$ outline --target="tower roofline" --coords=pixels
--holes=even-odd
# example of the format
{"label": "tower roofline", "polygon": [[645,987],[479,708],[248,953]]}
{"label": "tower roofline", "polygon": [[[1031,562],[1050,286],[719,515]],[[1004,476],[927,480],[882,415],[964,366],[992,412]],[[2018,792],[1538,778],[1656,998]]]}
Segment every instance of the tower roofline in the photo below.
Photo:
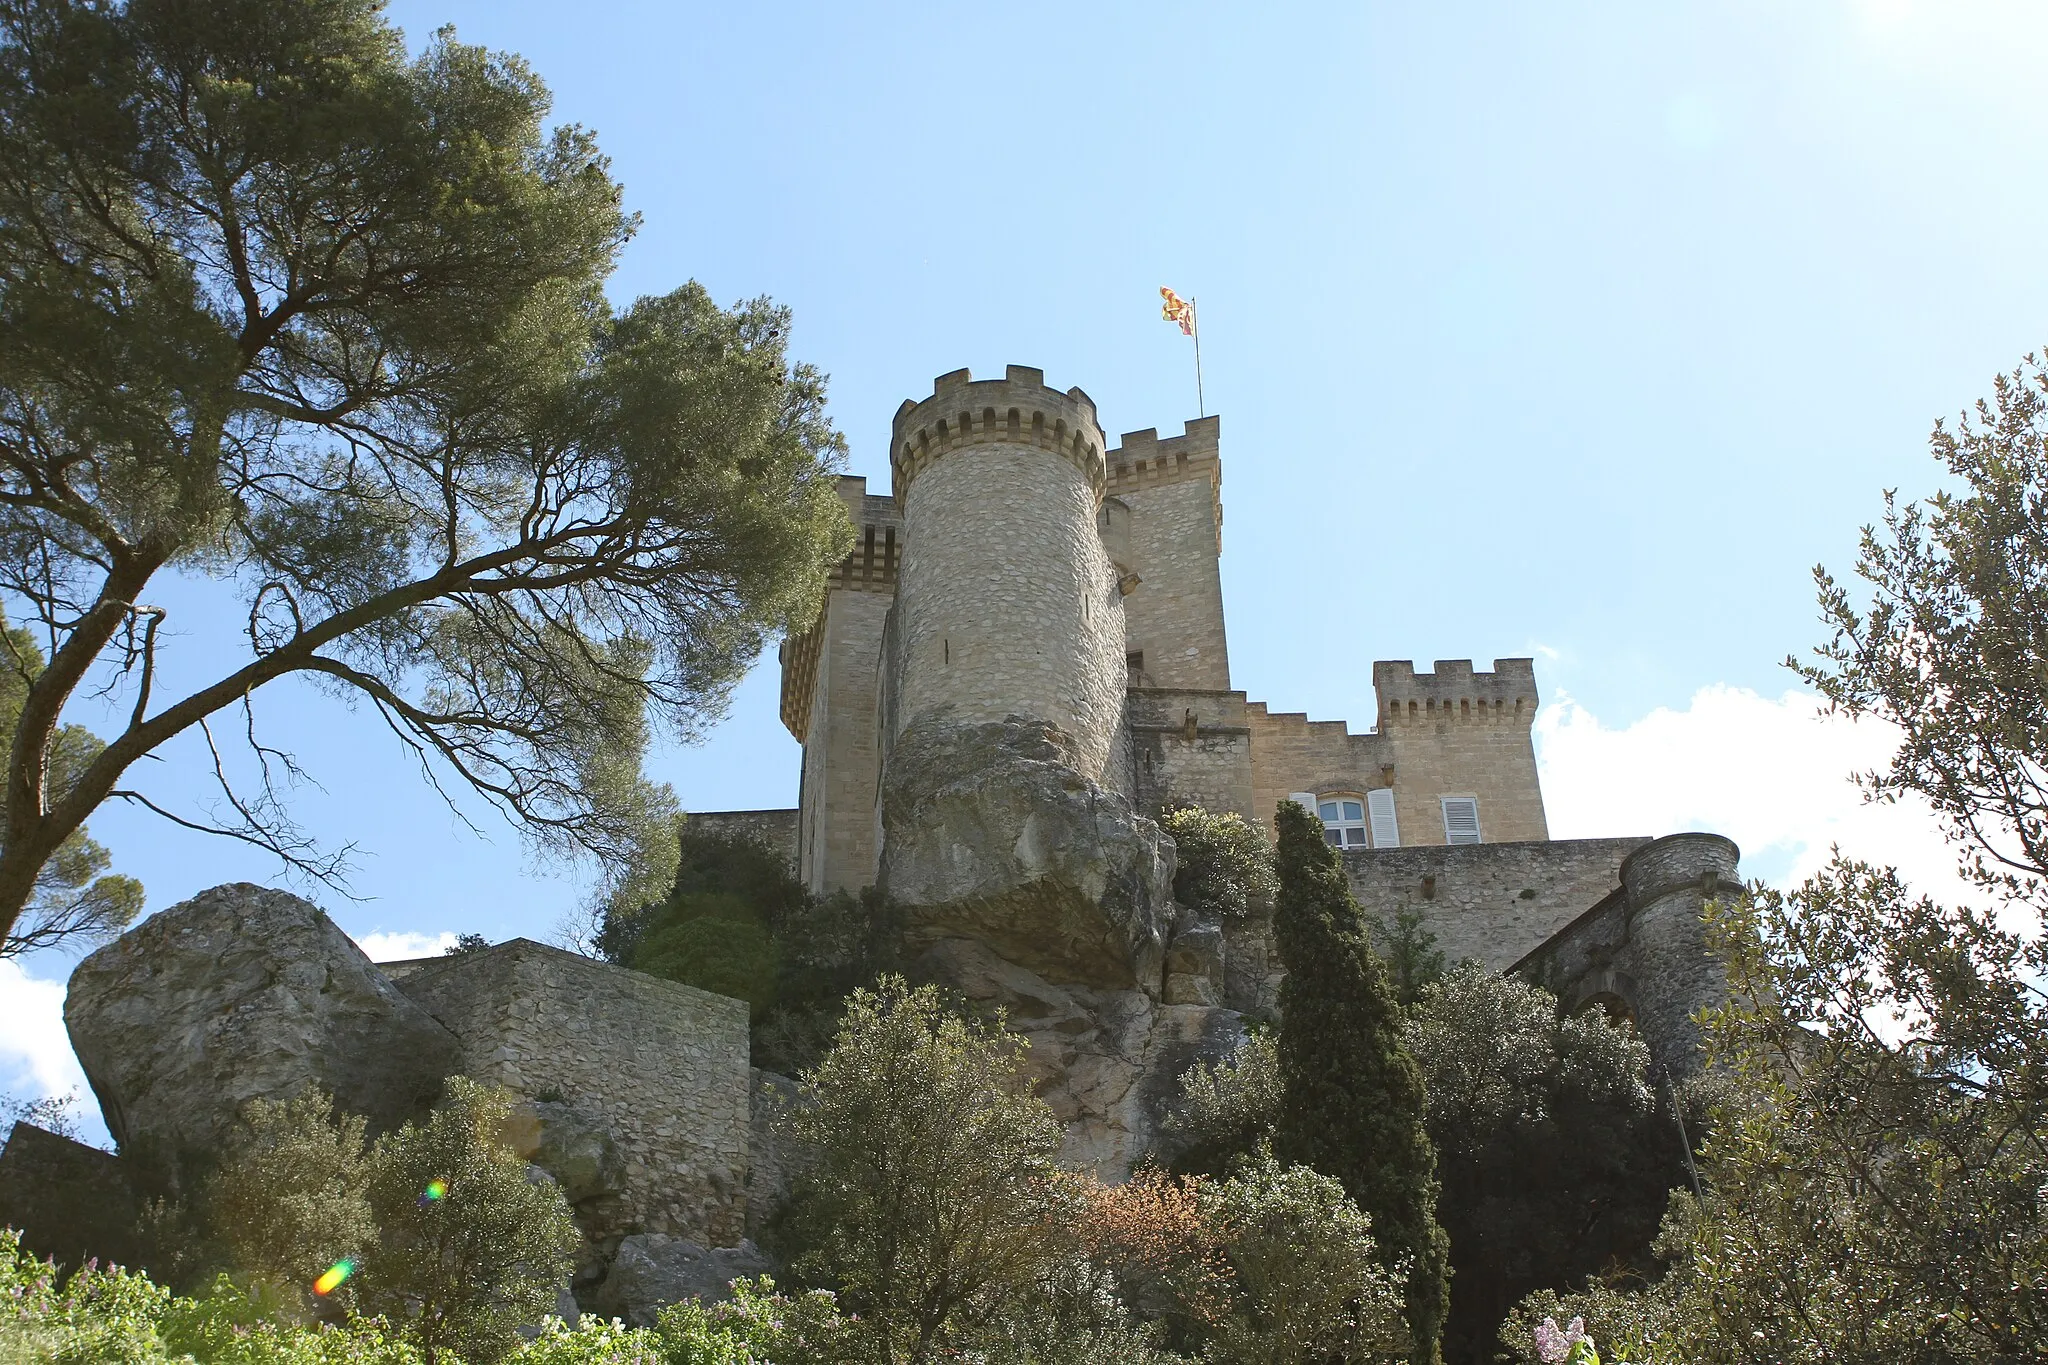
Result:
{"label": "tower roofline", "polygon": [[1011,365],[1001,380],[974,381],[966,368],[936,377],[932,396],[920,401],[905,400],[892,422],[891,457],[894,496],[902,503],[918,475],[945,454],[964,447],[991,444],[1029,445],[1057,453],[1084,474],[1099,501],[1106,487],[1103,437],[1092,398],[1078,386],[1063,392],[1045,386],[1042,369]]}

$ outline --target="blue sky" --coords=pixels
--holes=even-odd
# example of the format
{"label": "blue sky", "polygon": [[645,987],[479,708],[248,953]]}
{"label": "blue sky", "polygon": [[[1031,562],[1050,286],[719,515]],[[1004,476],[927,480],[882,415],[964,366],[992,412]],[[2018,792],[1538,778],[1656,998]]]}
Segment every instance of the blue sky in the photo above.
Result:
{"label": "blue sky", "polygon": [[[618,302],[697,278],[723,300],[769,294],[795,309],[794,351],[825,368],[854,471],[885,487],[889,415],[944,370],[1030,364],[1095,396],[1106,429],[1175,431],[1197,411],[1188,343],[1157,314],[1160,284],[1200,299],[1209,409],[1223,416],[1226,586],[1235,684],[1278,707],[1369,724],[1371,660],[1536,655],[1548,706],[1540,731],[1555,834],[1660,833],[1683,822],[1736,832],[1765,876],[1791,873],[1856,819],[1840,767],[1882,750],[1881,737],[1822,739],[1779,661],[1817,640],[1809,567],[1846,566],[1884,486],[1920,495],[1936,485],[1924,435],[2048,337],[2048,191],[2037,131],[2048,122],[2048,12],[2030,4],[1872,3],[861,6],[404,0],[389,11],[416,44],[436,27],[527,56],[555,91],[557,116],[594,127],[644,224],[612,285]],[[299,815],[329,846],[358,845],[357,901],[318,895],[351,933],[547,935],[584,883],[533,865],[513,831],[483,812],[481,838],[450,816],[371,717],[290,683],[258,700],[260,718],[322,784],[299,792]],[[654,767],[697,809],[791,805],[799,752],[775,718],[772,654],[706,745],[659,752]],[[93,827],[161,907],[224,879],[281,880],[259,855],[110,810]],[[181,677],[199,679],[235,616],[204,584],[165,585]],[[196,745],[179,745],[146,775],[162,799],[202,808]],[[0,1086],[12,1048],[17,1091],[52,1085],[55,1053],[0,1036]],[[0,982],[47,1013],[68,962],[46,958]]]}

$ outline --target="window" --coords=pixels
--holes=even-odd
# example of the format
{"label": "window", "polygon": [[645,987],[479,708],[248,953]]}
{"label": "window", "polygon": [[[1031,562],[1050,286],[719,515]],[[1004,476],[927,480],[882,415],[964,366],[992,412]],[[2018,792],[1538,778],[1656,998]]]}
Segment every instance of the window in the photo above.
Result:
{"label": "window", "polygon": [[1441,802],[1447,843],[1452,845],[1481,843],[1481,836],[1476,798],[1468,796],[1443,796]]}
{"label": "window", "polygon": [[1393,791],[1388,787],[1367,792],[1367,802],[1373,846],[1377,848],[1397,848],[1400,844]]}
{"label": "window", "polygon": [[1366,848],[1368,844],[1364,799],[1353,795],[1335,795],[1320,798],[1316,809],[1325,827],[1326,841],[1334,846],[1350,848]]}

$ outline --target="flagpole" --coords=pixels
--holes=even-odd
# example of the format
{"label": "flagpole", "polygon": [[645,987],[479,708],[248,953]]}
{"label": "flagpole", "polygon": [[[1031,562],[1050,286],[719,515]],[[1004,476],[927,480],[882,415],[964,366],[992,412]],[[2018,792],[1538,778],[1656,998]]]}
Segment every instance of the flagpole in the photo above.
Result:
{"label": "flagpole", "polygon": [[1194,345],[1198,390],[1198,418],[1207,416],[1203,386],[1199,326],[1199,314],[1196,299],[1191,296],[1189,300],[1189,309]]}

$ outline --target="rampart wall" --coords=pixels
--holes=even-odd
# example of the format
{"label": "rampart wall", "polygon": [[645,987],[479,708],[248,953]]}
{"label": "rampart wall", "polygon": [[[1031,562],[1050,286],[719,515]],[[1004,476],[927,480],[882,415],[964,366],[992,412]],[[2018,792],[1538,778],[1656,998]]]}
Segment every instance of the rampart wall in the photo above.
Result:
{"label": "rampart wall", "polygon": [[[1343,721],[1312,721],[1303,713],[1271,712],[1263,702],[1251,702],[1245,709],[1251,735],[1254,799],[1257,816],[1271,833],[1277,805],[1297,792],[1365,791],[1386,785],[1382,771],[1388,760],[1388,748],[1380,735],[1352,733]],[[1412,837],[1404,816],[1401,833],[1404,842],[1427,842],[1427,831]],[[1441,841],[1441,822],[1437,823],[1437,837]]]}
{"label": "rampart wall", "polygon": [[709,1246],[734,1245],[745,1229],[750,1108],[748,1010],[745,1003],[517,938],[485,950],[413,963],[395,984],[459,1038],[464,1073],[533,1099],[554,1092],[610,1130],[626,1161],[625,1203],[640,1212],[641,1230],[688,1238]]}
{"label": "rampart wall", "polygon": [[1441,843],[1445,837],[1440,797],[1467,794],[1478,800],[1482,840],[1489,843],[1545,840],[1549,838],[1530,732],[1538,702],[1531,659],[1502,659],[1491,672],[1475,672],[1470,660],[1439,660],[1431,674],[1418,674],[1407,660],[1375,662],[1373,673],[1378,702],[1382,762],[1393,765],[1391,780],[1403,844]]}
{"label": "rampart wall", "polygon": [[1134,688],[1128,696],[1128,726],[1133,757],[1131,801],[1140,814],[1155,815],[1167,805],[1193,803],[1215,812],[1233,811],[1255,822],[1258,818],[1252,782],[1252,732],[1246,721],[1246,702],[1242,692],[1193,689]]}
{"label": "rampart wall", "polygon": [[1620,867],[1629,854],[1649,843],[1644,837],[1405,847],[1385,850],[1347,850],[1340,856],[1360,909],[1389,929],[1402,912],[1418,909],[1449,964],[1471,957],[1494,971],[1503,971],[1619,886]]}

